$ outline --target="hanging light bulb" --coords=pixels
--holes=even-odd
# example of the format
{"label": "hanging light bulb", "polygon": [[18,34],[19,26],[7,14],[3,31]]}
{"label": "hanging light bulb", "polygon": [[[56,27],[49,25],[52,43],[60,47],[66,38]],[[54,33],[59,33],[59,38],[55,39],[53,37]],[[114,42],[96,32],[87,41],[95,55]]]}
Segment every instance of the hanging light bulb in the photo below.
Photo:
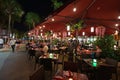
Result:
{"label": "hanging light bulb", "polygon": [[118,16],[118,19],[120,19],[120,16]]}
{"label": "hanging light bulb", "polygon": [[77,10],[77,8],[75,6],[73,9],[73,12],[76,12]]}
{"label": "hanging light bulb", "polygon": [[73,7],[73,12],[76,12],[77,10],[76,6],[76,2],[75,0]]}
{"label": "hanging light bulb", "polygon": [[52,17],[52,21],[55,21],[54,17],[53,19]]}
{"label": "hanging light bulb", "polygon": [[120,25],[119,24],[115,24],[116,27]]}
{"label": "hanging light bulb", "polygon": [[83,37],[85,34],[85,32],[82,32]]}
{"label": "hanging light bulb", "polygon": [[68,32],[68,36],[72,35],[70,34],[72,33]]}
{"label": "hanging light bulb", "polygon": [[70,25],[67,25],[67,31],[71,30],[70,29]]}
{"label": "hanging light bulb", "polygon": [[91,32],[94,32],[94,27],[91,27]]}
{"label": "hanging light bulb", "polygon": [[42,26],[45,27],[45,25]]}

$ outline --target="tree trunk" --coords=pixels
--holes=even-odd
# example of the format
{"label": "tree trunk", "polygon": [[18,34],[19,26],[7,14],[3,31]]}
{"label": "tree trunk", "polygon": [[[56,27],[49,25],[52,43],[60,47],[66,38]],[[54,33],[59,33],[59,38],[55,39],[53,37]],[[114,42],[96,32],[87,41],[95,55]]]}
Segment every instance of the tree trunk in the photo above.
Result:
{"label": "tree trunk", "polygon": [[9,14],[9,18],[8,27],[8,33],[10,36],[11,30],[11,14]]}

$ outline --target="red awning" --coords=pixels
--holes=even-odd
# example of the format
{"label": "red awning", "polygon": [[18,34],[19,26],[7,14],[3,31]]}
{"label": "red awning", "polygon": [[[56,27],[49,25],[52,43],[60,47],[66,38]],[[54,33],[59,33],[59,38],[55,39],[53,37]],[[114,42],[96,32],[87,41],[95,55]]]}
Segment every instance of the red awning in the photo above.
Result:
{"label": "red awning", "polygon": [[[50,31],[52,30],[54,32],[62,32],[66,31],[66,24],[70,24],[74,22],[79,20],[83,20],[84,22],[84,28],[83,28],[79,31],[79,35],[81,35],[82,32],[85,31],[87,36],[92,35],[96,35],[92,33],[92,34],[88,31],[90,31],[90,27],[93,26],[102,26],[106,27],[106,31],[105,34],[112,34],[116,29],[119,30],[120,24],[120,19],[117,18],[120,17],[120,5],[119,7],[120,0],[70,0],[72,1],[68,3],[70,4],[65,5],[59,9],[57,10],[46,18],[46,20],[38,25],[37,24],[37,29],[40,25],[41,26],[45,25],[44,32],[46,31]],[[73,8],[75,7],[77,8],[76,12],[73,12]],[[51,20],[54,19],[54,21]],[[114,25],[117,24],[116,26]]]}

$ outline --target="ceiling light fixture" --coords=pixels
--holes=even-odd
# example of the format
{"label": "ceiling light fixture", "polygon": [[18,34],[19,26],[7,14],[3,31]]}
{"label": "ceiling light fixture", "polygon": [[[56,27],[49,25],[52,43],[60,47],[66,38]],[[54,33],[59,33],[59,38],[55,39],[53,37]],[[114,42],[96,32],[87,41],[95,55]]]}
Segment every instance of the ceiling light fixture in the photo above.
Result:
{"label": "ceiling light fixture", "polygon": [[77,10],[76,5],[76,1],[74,1],[73,12],[76,12]]}
{"label": "ceiling light fixture", "polygon": [[94,32],[94,27],[91,27],[91,32]]}
{"label": "ceiling light fixture", "polygon": [[39,26],[39,30],[40,29],[43,27]]}
{"label": "ceiling light fixture", "polygon": [[76,12],[77,10],[77,8],[75,6],[73,9],[73,12]]}
{"label": "ceiling light fixture", "polygon": [[120,25],[119,24],[115,24],[116,27]]}
{"label": "ceiling light fixture", "polygon": [[67,25],[67,31],[71,30],[70,29],[70,25]]}
{"label": "ceiling light fixture", "polygon": [[55,21],[54,17],[53,19],[52,17],[52,21]]}
{"label": "ceiling light fixture", "polygon": [[46,25],[43,25],[43,29],[45,26]]}
{"label": "ceiling light fixture", "polygon": [[83,37],[85,34],[85,32],[82,32]]}
{"label": "ceiling light fixture", "polygon": [[120,16],[118,16],[118,19],[120,19]]}

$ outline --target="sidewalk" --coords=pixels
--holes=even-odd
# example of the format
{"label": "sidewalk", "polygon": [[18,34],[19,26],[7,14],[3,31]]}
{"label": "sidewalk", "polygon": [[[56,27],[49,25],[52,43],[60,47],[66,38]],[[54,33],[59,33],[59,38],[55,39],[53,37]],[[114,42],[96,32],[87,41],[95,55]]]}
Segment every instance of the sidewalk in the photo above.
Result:
{"label": "sidewalk", "polygon": [[[11,47],[7,45],[4,45],[3,48],[0,49],[0,52],[6,52],[4,51],[8,52],[6,51],[12,51]],[[18,50],[16,45],[16,51],[25,51],[26,47],[25,49],[25,44],[20,44]]]}
{"label": "sidewalk", "polygon": [[10,46],[6,45],[4,45],[3,48],[0,49],[0,51],[11,51],[11,50]]}

